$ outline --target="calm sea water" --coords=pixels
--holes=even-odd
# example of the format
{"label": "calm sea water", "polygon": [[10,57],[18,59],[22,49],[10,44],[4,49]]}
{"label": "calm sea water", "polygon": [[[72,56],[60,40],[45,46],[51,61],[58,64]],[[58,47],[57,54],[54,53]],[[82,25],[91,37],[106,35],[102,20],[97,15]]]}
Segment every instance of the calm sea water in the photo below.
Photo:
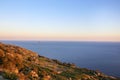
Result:
{"label": "calm sea water", "polygon": [[118,42],[55,42],[33,41],[0,41],[2,42],[17,45],[28,49],[38,53],[43,56],[45,56],[53,59],[57,59],[63,62],[67,62],[74,63],[78,66],[84,68],[88,68],[94,70],[99,70],[106,74],[114,76],[120,77],[120,43]]}

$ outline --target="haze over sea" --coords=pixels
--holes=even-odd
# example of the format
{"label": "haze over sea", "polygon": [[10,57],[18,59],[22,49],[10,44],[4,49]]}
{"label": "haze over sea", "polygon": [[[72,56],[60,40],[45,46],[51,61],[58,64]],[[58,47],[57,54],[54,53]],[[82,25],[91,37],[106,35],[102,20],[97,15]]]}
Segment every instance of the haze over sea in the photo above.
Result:
{"label": "haze over sea", "polygon": [[56,41],[0,41],[2,42],[17,45],[28,49],[38,53],[43,56],[54,59],[57,59],[63,62],[67,62],[74,63],[78,66],[83,68],[87,68],[95,70],[99,70],[106,74],[114,76],[120,77],[120,42],[78,42]]}

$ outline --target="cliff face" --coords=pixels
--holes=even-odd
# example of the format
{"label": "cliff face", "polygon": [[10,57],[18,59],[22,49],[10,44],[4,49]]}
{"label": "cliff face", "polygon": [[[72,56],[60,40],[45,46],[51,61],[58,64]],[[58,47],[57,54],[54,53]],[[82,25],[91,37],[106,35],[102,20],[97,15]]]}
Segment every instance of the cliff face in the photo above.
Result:
{"label": "cliff face", "polygon": [[17,46],[11,45],[0,43],[0,79],[14,80],[120,80],[114,77],[108,76],[100,72],[86,69],[84,68],[79,68],[77,67],[73,64],[67,63],[63,63],[57,60],[50,59],[39,55],[36,53],[31,51]]}

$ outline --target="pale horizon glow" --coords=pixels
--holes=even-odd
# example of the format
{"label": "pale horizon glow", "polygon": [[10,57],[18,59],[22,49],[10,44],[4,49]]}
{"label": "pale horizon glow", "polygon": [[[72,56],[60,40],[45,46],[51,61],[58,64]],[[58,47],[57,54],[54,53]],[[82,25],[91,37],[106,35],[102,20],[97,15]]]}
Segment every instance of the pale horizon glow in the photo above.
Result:
{"label": "pale horizon glow", "polygon": [[0,40],[34,40],[53,41],[111,41],[120,42],[120,1],[118,0],[1,0],[0,3]]}

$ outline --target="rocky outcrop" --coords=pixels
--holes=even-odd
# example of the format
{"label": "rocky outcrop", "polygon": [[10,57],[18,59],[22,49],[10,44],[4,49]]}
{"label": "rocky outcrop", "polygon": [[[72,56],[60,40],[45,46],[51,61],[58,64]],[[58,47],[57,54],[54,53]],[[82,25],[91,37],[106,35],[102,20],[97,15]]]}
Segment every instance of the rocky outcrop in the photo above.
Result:
{"label": "rocky outcrop", "polygon": [[17,46],[11,45],[0,43],[0,80],[33,80],[120,80],[114,77],[110,76],[108,76],[100,72],[86,69],[87,68],[79,68],[77,67],[73,64],[67,63],[63,63],[57,60],[50,59],[39,55],[36,53],[31,51],[24,48],[19,47]]}

